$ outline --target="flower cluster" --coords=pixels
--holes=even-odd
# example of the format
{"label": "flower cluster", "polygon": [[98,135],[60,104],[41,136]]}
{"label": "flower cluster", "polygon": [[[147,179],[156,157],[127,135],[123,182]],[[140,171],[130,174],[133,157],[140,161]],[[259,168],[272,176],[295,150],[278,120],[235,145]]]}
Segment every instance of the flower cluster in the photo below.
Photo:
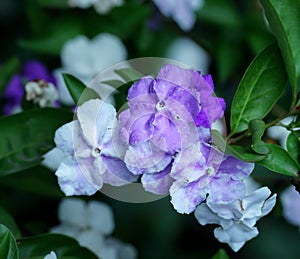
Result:
{"label": "flower cluster", "polygon": [[[149,76],[142,77],[128,89],[128,107],[117,116],[114,106],[99,99],[92,99],[78,107],[75,120],[56,130],[55,139],[56,146],[64,153],[64,159],[56,172],[60,186],[66,195],[91,195],[102,188],[103,183],[119,186],[134,182],[139,179],[144,189],[149,192],[160,195],[170,195],[173,207],[180,213],[188,214],[196,210],[196,216],[200,224],[215,223],[222,225],[215,232],[216,238],[222,242],[226,242],[236,251],[243,246],[245,242],[259,233],[254,226],[257,220],[271,211],[275,204],[275,195],[266,200],[270,194],[269,188],[261,188],[248,195],[245,182],[253,170],[254,164],[241,161],[220,151],[213,143],[211,130],[212,124],[223,116],[225,105],[224,100],[215,96],[212,78],[208,75],[202,75],[196,71],[169,64],[165,64],[160,70],[156,78]],[[237,233],[241,233],[239,241],[232,237]]]}
{"label": "flower cluster", "polygon": [[61,224],[52,228],[49,232],[68,235],[76,239],[80,245],[89,249],[96,254],[99,258],[108,259],[120,259],[124,258],[129,259],[135,259],[137,253],[134,247],[110,236],[114,230],[115,226],[112,209],[107,204],[97,201],[91,201],[87,203],[80,199],[68,198],[61,201],[58,212],[58,216],[61,222]]}

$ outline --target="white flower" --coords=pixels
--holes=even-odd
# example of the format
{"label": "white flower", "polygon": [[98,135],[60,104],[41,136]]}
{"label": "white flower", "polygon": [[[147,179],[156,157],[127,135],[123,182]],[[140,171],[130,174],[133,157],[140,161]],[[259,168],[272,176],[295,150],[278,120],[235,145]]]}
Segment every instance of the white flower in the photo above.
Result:
{"label": "white flower", "polygon": [[106,14],[113,8],[117,6],[121,6],[123,4],[123,0],[69,0],[69,6],[74,7],[78,7],[84,9],[94,6],[95,9],[97,13],[102,14]]}
{"label": "white flower", "polygon": [[61,189],[67,196],[74,195],[91,195],[101,188],[104,182],[116,186],[123,185],[135,181],[137,177],[132,175],[128,170],[121,158],[125,155],[125,147],[119,137],[116,116],[116,112],[113,106],[99,99],[92,99],[79,106],[77,110],[77,119],[62,126],[56,131],[54,140],[58,148],[65,154],[65,158],[57,169],[56,174]]}
{"label": "white flower", "polygon": [[196,20],[196,15],[195,17],[194,11],[197,10],[203,6],[204,2],[203,0],[153,0],[153,1],[159,9],[164,15],[168,17],[171,16],[179,26],[182,30],[187,31],[192,29]]}
{"label": "white flower", "polygon": [[202,74],[208,74],[210,59],[208,53],[195,42],[192,40],[186,37],[181,37],[174,40],[168,48],[166,53],[166,57],[172,59],[176,60],[195,69],[196,70],[200,70]]}
{"label": "white flower", "polygon": [[66,41],[61,51],[61,56],[62,68],[55,70],[54,74],[57,80],[60,101],[67,105],[72,105],[74,103],[65,85],[62,77],[62,73],[67,73],[71,74],[79,79],[87,85],[94,77],[105,69],[126,59],[127,55],[127,50],[121,41],[118,37],[108,33],[102,33],[90,40],[85,35],[80,35],[70,40]]}
{"label": "white flower", "polygon": [[226,243],[236,252],[245,244],[245,242],[253,238],[259,234],[258,230],[255,226],[256,222],[262,217],[268,214],[273,208],[276,202],[276,194],[268,198],[271,193],[267,187],[263,187],[247,195],[243,199],[239,199],[229,203],[223,202],[214,203],[208,198],[206,204],[203,203],[196,208],[195,216],[201,225],[212,224],[217,224],[221,226],[217,228],[214,231],[215,238],[221,242]]}
{"label": "white flower", "polygon": [[29,101],[33,101],[34,103],[38,103],[40,107],[53,107],[54,105],[56,100],[58,100],[58,93],[56,89],[52,83],[47,83],[47,82],[43,80],[40,80],[36,81],[29,81],[25,86],[26,96],[26,100]]}
{"label": "white flower", "polygon": [[280,197],[283,209],[283,215],[286,220],[291,224],[299,227],[299,232],[300,230],[300,195],[296,190],[294,186],[290,186],[287,188],[282,192]]}
{"label": "white flower", "polygon": [[55,253],[55,252],[52,251],[43,258],[45,259],[57,259],[57,257]]}
{"label": "white flower", "polygon": [[132,259],[136,258],[136,251],[132,245],[124,243],[114,238],[108,237],[113,231],[115,227],[113,216],[113,213],[110,207],[104,203],[97,201],[91,201],[87,203],[79,199],[69,198],[61,201],[58,212],[58,216],[62,224],[49,230],[53,233],[65,234],[71,236],[77,240],[81,246],[83,246],[89,249],[96,254],[99,258],[106,259]]}

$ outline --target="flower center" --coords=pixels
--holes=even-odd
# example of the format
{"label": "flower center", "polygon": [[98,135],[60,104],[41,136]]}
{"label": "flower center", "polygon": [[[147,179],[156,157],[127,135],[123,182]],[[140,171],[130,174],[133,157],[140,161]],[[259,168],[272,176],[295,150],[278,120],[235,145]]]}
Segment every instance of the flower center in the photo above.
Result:
{"label": "flower center", "polygon": [[209,166],[206,170],[206,173],[209,175],[213,175],[215,172],[214,168],[210,166],[210,168]]}
{"label": "flower center", "polygon": [[163,101],[159,101],[156,105],[156,109],[159,111],[163,110],[165,107],[165,103]]}
{"label": "flower center", "polygon": [[95,156],[95,158],[100,156],[101,151],[102,150],[97,147],[96,147],[92,149],[91,154],[94,158]]}

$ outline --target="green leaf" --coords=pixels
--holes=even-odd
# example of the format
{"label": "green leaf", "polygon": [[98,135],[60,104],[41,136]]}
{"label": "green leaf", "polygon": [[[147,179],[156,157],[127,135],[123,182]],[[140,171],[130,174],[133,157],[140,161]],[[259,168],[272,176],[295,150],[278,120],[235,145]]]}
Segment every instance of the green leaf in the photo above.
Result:
{"label": "green leaf", "polygon": [[[38,167],[33,167],[13,174],[7,175],[4,177],[0,177],[0,189],[4,187],[9,187],[16,190],[19,190],[36,195],[41,197],[62,198],[63,194],[60,189],[57,182],[57,178],[53,172],[48,169],[41,166],[36,166]],[[34,186],[34,188],[31,187]]]}
{"label": "green leaf", "polygon": [[283,65],[281,55],[276,44],[272,44],[262,51],[252,62],[245,73],[238,87],[233,100],[231,110],[231,134],[235,134],[243,131],[247,129],[250,121],[257,119],[261,119],[265,117],[280,97],[284,90],[286,81],[286,76],[285,69]]}
{"label": "green leaf", "polygon": [[[18,45],[23,48],[40,53],[44,54],[55,55],[60,55],[61,49],[65,42],[73,38],[82,32],[80,21],[75,18],[70,16],[66,16],[65,18],[61,18],[56,20],[51,17],[50,24],[48,23],[49,28],[46,30],[46,34],[32,39],[23,39],[18,42]],[[31,22],[39,23],[38,19]]]}
{"label": "green leaf", "polygon": [[68,74],[63,74],[63,78],[66,85],[74,101],[78,106],[88,100],[95,98],[100,98],[98,94],[92,89],[87,87],[78,79],[72,75]]}
{"label": "green leaf", "polygon": [[18,249],[17,246],[16,241],[14,237],[7,227],[1,224],[0,225],[0,258],[6,259],[18,259],[19,257]]}
{"label": "green leaf", "polygon": [[289,135],[287,139],[287,149],[290,154],[294,159],[296,161],[299,163],[300,159],[300,131],[292,131]]}
{"label": "green leaf", "polygon": [[123,79],[124,79],[126,83],[128,82],[135,81],[143,77],[143,74],[131,68],[122,68],[124,69],[120,69],[113,71],[117,74]]}
{"label": "green leaf", "polygon": [[274,172],[290,176],[298,176],[298,172],[300,171],[299,165],[297,163],[286,150],[279,146],[274,144],[266,144],[270,150],[271,151],[263,160],[256,162],[259,164]]}
{"label": "green leaf", "polygon": [[1,97],[8,84],[12,76],[16,73],[20,66],[20,63],[18,59],[16,58],[11,58],[11,59],[7,61],[3,64],[0,67],[0,95]]}
{"label": "green leaf", "polygon": [[210,259],[230,259],[225,250],[223,249],[219,249],[218,252]]}
{"label": "green leaf", "polygon": [[71,112],[63,110],[51,108],[45,108],[43,109],[30,110],[17,114],[0,118],[0,135],[2,139],[0,143],[0,176],[1,176],[13,173],[35,166],[41,162],[42,155],[54,147],[54,141],[53,141],[55,130],[63,124],[72,120],[73,115]]}
{"label": "green leaf", "polygon": [[233,156],[243,161],[248,162],[256,162],[261,160],[265,158],[265,155],[260,155],[256,153],[254,153],[250,147],[244,147],[233,145],[228,145],[219,132],[215,130],[212,130],[212,134],[213,144],[217,146],[221,151],[228,155]]}
{"label": "green leaf", "polygon": [[59,258],[65,256],[73,256],[77,258],[94,258],[92,259],[98,258],[94,254],[87,249],[80,246],[78,242],[74,239],[70,237],[64,235],[56,234],[44,234],[25,238],[18,240],[19,253],[21,258],[24,257],[28,258],[29,257],[44,256],[52,251],[54,251]]}
{"label": "green leaf", "polygon": [[276,38],[283,57],[286,68],[288,75],[293,91],[293,102],[296,101],[297,94],[300,90],[300,27],[299,23],[300,11],[300,0],[262,0],[261,2],[263,6],[272,31]]}
{"label": "green leaf", "polygon": [[252,134],[252,143],[251,148],[256,152],[259,154],[265,155],[269,153],[270,151],[266,145],[261,139],[264,133],[265,129],[265,125],[264,121],[260,120],[254,120],[250,122],[249,127],[250,130]]}
{"label": "green leaf", "polygon": [[12,233],[15,237],[16,238],[20,238],[21,236],[21,234],[19,229],[13,217],[2,207],[0,207],[0,224],[2,224],[6,226]]}

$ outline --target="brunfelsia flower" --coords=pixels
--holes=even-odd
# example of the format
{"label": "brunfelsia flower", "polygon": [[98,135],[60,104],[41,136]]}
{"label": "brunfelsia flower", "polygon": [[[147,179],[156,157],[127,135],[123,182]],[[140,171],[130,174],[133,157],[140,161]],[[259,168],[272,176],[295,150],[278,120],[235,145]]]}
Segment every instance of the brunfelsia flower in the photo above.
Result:
{"label": "brunfelsia flower", "polygon": [[233,157],[224,154],[210,145],[207,140],[210,136],[207,130],[199,128],[200,141],[193,143],[178,153],[174,160],[170,176],[175,180],[170,189],[171,202],[176,210],[180,213],[190,213],[195,210],[196,206],[205,200],[208,194],[210,199],[215,202],[228,202],[243,196],[245,192],[245,187],[243,180],[250,175],[254,167],[254,163],[249,163],[243,162]]}
{"label": "brunfelsia flower", "polygon": [[3,114],[8,115],[17,111],[21,110],[21,103],[24,93],[25,93],[24,82],[38,80],[43,80],[54,85],[56,84],[54,77],[51,76],[47,69],[43,64],[38,61],[33,60],[27,62],[23,65],[21,73],[16,75],[11,79],[4,92],[3,97],[4,104],[3,107]]}
{"label": "brunfelsia flower", "polygon": [[196,17],[194,13],[197,10],[203,6],[203,0],[163,0],[165,1],[157,0],[153,0],[153,1],[159,9],[164,15],[168,17],[172,17],[182,30],[187,31],[191,30],[194,25],[196,21]]}
{"label": "brunfelsia flower", "polygon": [[[215,97],[213,91],[213,86],[211,78],[207,76],[203,76],[191,69],[186,69],[172,65],[165,65],[159,72],[156,79],[149,76],[142,78],[131,87],[128,92],[129,109],[124,110],[119,116],[121,134],[129,146],[125,156],[125,162],[128,169],[135,175],[142,175],[142,184],[146,190],[159,194],[167,194],[174,179],[169,176],[174,158],[199,137],[199,127],[204,126],[208,130],[212,122],[223,116],[225,107],[225,103],[223,99]],[[200,159],[200,156],[195,159]]]}
{"label": "brunfelsia flower", "polygon": [[169,46],[166,52],[165,57],[168,58],[181,62],[184,64],[199,70],[204,74],[208,72],[209,68],[210,58],[207,52],[202,48],[195,42],[189,38],[185,37],[180,37],[176,39],[169,45]]}
{"label": "brunfelsia flower", "polygon": [[68,235],[76,239],[80,245],[89,249],[93,252],[100,258],[105,259],[133,259],[137,257],[137,253],[134,247],[110,236],[115,228],[115,224],[112,209],[105,203],[97,201],[90,201],[87,203],[80,199],[72,198],[66,198],[61,201],[58,210],[58,217],[61,222],[61,224],[52,228],[49,232]]}
{"label": "brunfelsia flower", "polygon": [[62,77],[62,73],[69,73],[81,80],[86,85],[98,74],[105,69],[126,59],[127,51],[121,40],[117,36],[107,33],[102,33],[90,40],[82,34],[65,42],[61,51],[61,56],[62,68],[55,70],[54,73],[57,80],[59,96],[62,103],[68,105],[73,105],[74,101],[69,93]]}
{"label": "brunfelsia flower", "polygon": [[288,222],[293,225],[298,226],[300,232],[300,216],[299,218],[300,212],[300,196],[299,192],[297,192],[294,186],[290,186],[287,188],[281,193],[280,198],[282,204],[283,210],[283,215],[284,217],[287,221]]}
{"label": "brunfelsia flower", "polygon": [[237,252],[245,243],[259,234],[258,230],[255,226],[256,222],[271,211],[275,205],[276,201],[276,193],[270,197],[271,192],[267,187],[263,187],[247,195],[241,199],[237,199],[231,202],[213,202],[209,196],[206,202],[199,205],[195,211],[195,217],[201,225],[212,224],[217,224],[221,226],[214,230],[214,236],[221,242],[226,243],[231,247],[233,251]]}
{"label": "brunfelsia flower", "polygon": [[124,146],[118,135],[118,123],[116,119],[116,111],[112,105],[98,99],[92,99],[79,106],[77,110],[77,119],[60,127],[55,134],[55,145],[67,155],[60,165],[56,172],[59,184],[63,192],[67,195],[91,195],[101,188],[104,182],[116,186],[123,185],[136,180],[136,177],[129,172],[122,160],[124,151]]}

